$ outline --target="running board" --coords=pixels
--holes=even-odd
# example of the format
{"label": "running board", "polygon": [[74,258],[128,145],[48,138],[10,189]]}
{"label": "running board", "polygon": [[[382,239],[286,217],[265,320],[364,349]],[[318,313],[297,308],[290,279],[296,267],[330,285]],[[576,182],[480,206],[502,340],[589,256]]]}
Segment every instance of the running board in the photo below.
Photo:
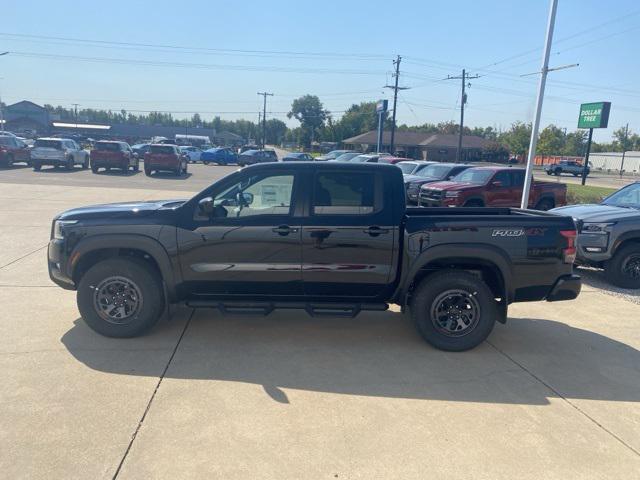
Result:
{"label": "running board", "polygon": [[347,303],[326,303],[278,302],[224,302],[212,300],[188,300],[185,305],[194,308],[211,308],[218,309],[221,313],[227,314],[259,315],[264,316],[268,315],[277,309],[298,309],[305,310],[311,317],[340,317],[353,318],[362,311],[386,311],[389,305],[385,303],[359,303],[355,304]]}

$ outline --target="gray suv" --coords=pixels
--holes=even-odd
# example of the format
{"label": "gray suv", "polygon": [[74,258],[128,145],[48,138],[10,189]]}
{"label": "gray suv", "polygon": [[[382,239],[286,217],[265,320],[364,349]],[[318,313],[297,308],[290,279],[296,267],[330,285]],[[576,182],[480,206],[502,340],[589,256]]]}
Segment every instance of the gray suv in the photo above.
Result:
{"label": "gray suv", "polygon": [[606,198],[599,204],[574,205],[557,208],[550,211],[574,217],[578,231],[576,263],[603,268],[609,281],[617,286],[625,288],[640,288],[640,181],[626,186]]}

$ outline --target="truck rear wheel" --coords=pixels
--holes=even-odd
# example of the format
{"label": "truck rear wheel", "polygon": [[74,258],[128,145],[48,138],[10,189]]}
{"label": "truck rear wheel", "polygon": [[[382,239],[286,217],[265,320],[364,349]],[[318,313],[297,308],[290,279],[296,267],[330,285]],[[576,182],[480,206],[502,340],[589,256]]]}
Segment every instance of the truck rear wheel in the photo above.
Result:
{"label": "truck rear wheel", "polygon": [[164,307],[163,289],[158,274],[143,262],[134,259],[114,258],[96,263],[87,271],[79,282],[77,294],[77,303],[82,317],[89,327],[104,336],[124,338],[137,336],[152,328],[162,315]]}
{"label": "truck rear wheel", "polygon": [[436,348],[447,351],[463,351],[471,349],[483,342],[491,332],[499,315],[498,305],[490,289],[481,279],[467,272],[449,270],[436,273],[424,279],[415,290],[411,303],[411,314],[418,331],[426,341]]}
{"label": "truck rear wheel", "polygon": [[640,288],[640,245],[636,244],[629,244],[618,249],[614,256],[607,264],[605,268],[605,274],[609,282],[619,287],[626,288]]}

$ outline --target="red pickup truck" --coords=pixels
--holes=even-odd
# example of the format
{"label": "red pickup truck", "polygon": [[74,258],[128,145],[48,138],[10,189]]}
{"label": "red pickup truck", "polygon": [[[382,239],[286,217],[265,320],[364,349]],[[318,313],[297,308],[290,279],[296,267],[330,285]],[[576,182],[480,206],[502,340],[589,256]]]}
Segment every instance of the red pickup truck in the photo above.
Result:
{"label": "red pickup truck", "polygon": [[127,142],[116,141],[97,141],[90,153],[90,158],[91,168],[93,173],[98,173],[99,169],[104,168],[107,172],[112,168],[119,169],[126,172],[130,168],[136,172],[139,170],[139,161],[138,157],[133,151]]}
{"label": "red pickup truck", "polygon": [[146,175],[149,176],[154,172],[163,171],[168,171],[180,176],[187,174],[188,162],[188,157],[182,153],[176,145],[168,144],[151,144],[148,152],[145,153],[144,160],[144,170]]}
{"label": "red pickup truck", "polygon": [[[420,191],[419,206],[429,206],[502,207],[519,207],[521,200],[526,170],[517,168],[492,166],[468,168],[449,181],[425,184]],[[546,210],[566,204],[566,184],[551,182],[540,182],[533,180],[529,200],[529,207],[538,210]]]}

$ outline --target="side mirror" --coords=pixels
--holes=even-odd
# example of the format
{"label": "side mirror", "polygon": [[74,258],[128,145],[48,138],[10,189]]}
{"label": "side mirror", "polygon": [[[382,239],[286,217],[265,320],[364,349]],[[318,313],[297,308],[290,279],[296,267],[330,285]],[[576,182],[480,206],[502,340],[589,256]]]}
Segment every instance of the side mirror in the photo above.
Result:
{"label": "side mirror", "polygon": [[214,203],[212,197],[208,197],[201,199],[198,203],[198,215],[202,217],[211,218],[214,211]]}
{"label": "side mirror", "polygon": [[254,195],[250,193],[246,192],[238,192],[237,197],[237,201],[238,205],[244,206],[248,206],[252,204],[254,200]]}

